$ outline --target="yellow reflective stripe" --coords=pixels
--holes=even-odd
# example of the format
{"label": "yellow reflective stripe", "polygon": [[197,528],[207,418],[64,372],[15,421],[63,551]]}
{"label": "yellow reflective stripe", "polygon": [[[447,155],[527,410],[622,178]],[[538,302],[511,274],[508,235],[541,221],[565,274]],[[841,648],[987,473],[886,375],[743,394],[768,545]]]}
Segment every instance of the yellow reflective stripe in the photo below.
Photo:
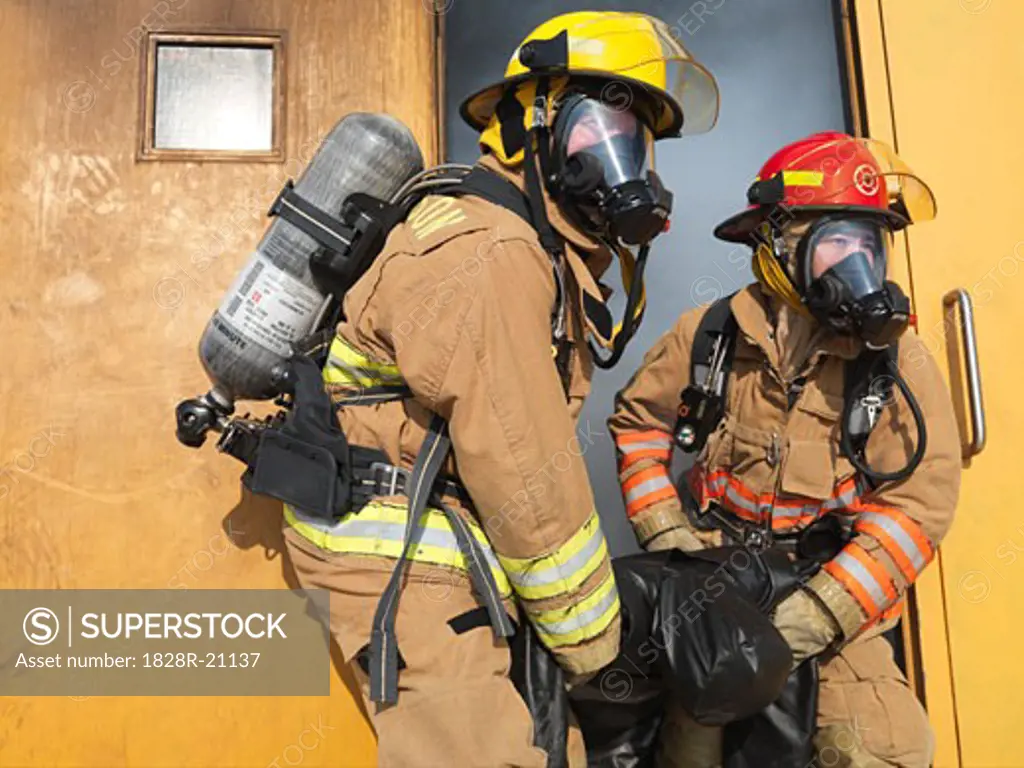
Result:
{"label": "yellow reflective stripe", "polygon": [[583,525],[562,545],[550,554],[534,558],[515,558],[499,554],[498,558],[517,593],[526,599],[543,599],[577,591],[594,572],[608,555],[607,547],[596,511],[593,511]]}
{"label": "yellow reflective stripe", "polygon": [[379,378],[371,375],[359,374],[352,370],[348,370],[335,366],[328,362],[323,371],[323,380],[325,384],[344,387],[345,386],[353,386],[362,389],[378,386],[382,383]]}
{"label": "yellow reflective stripe", "polygon": [[[380,502],[370,502],[357,513],[351,513],[332,523],[307,515],[287,504],[283,505],[285,520],[296,532],[321,549],[339,553],[380,556],[395,559],[401,556],[408,509],[403,505]],[[410,559],[417,562],[447,566],[468,572],[468,563],[443,512],[434,508],[427,508],[421,517],[423,526],[416,541],[410,549]],[[502,597],[511,595],[512,589],[507,577],[502,570],[484,534],[475,523],[466,521],[468,530],[482,546],[483,552]]]}
{"label": "yellow reflective stripe", "polygon": [[608,627],[619,613],[620,605],[613,574],[610,570],[597,589],[584,599],[563,608],[537,612],[531,611],[529,603],[523,605],[542,642],[550,648],[579,644],[596,637]]}
{"label": "yellow reflective stripe", "polygon": [[432,196],[425,199],[413,210],[407,219],[408,223],[417,239],[421,239],[446,226],[466,220],[465,214],[459,206],[449,211],[456,202],[455,197],[436,197]]}
{"label": "yellow reflective stripe", "polygon": [[818,187],[823,186],[824,177],[824,173],[820,171],[805,171],[787,170],[782,172],[783,176],[783,182],[785,186],[811,186]]}
{"label": "yellow reflective stripe", "polygon": [[339,336],[335,336],[330,347],[328,359],[323,371],[323,379],[325,383],[335,385],[354,385],[363,387],[404,384],[404,380],[398,367],[393,364],[375,361],[349,344]]}

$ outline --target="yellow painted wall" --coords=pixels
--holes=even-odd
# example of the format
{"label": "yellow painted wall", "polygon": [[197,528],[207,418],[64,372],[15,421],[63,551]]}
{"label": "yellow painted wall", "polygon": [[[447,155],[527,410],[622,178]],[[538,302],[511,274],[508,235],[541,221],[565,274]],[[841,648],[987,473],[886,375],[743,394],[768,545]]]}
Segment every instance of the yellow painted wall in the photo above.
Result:
{"label": "yellow painted wall", "polygon": [[988,444],[980,455],[965,462],[958,517],[935,562],[924,574],[918,587],[927,704],[940,742],[935,765],[974,768],[1024,767],[1024,741],[1019,736],[1024,717],[1024,668],[1018,662],[1024,628],[1024,519],[1018,499],[1018,436],[1024,433],[1024,407],[1020,404],[1024,371],[1019,334],[1024,326],[1024,207],[1018,190],[1024,173],[1024,150],[1019,129],[1024,122],[1024,3],[1008,0],[862,0],[856,4],[870,133],[895,142],[900,154],[932,187],[938,200],[938,220],[913,228],[908,237],[910,274],[921,336],[948,375],[965,445],[971,434],[957,317],[943,312],[942,298],[950,289],[965,288],[973,299],[988,430]]}

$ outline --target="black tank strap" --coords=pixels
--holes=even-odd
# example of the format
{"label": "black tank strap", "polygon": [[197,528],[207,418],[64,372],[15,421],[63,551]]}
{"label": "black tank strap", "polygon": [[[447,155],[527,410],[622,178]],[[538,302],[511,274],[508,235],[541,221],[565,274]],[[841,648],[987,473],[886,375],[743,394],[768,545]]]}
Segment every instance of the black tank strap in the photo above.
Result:
{"label": "black tank strap", "polygon": [[449,194],[456,196],[470,195],[479,197],[506,209],[514,213],[533,227],[530,209],[525,196],[514,184],[495,173],[477,165],[466,176]]}
{"label": "black tank strap", "polygon": [[280,217],[306,234],[323,246],[335,252],[345,251],[353,240],[354,232],[337,218],[305,200],[295,191],[293,182],[288,180],[269,210],[268,215]]}
{"label": "black tank strap", "polygon": [[724,397],[732,362],[735,345],[734,341],[738,332],[738,325],[732,311],[730,302],[735,294],[731,294],[717,300],[710,306],[701,319],[695,334],[691,350],[690,369],[690,383],[695,384],[702,383],[708,372],[716,339],[724,336],[729,342],[730,352],[723,367],[723,387],[722,396]]}

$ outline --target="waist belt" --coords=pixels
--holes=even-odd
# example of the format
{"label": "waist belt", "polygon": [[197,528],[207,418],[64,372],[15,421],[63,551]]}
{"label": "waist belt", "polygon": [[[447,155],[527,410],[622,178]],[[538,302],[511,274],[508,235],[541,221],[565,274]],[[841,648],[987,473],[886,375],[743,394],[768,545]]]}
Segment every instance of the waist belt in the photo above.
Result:
{"label": "waist belt", "polygon": [[[351,446],[352,465],[351,474],[351,511],[356,512],[376,497],[385,496],[410,495],[412,471],[386,462],[386,456],[380,451],[359,446]],[[429,501],[438,502],[445,497],[457,499],[462,506],[472,507],[472,499],[464,487],[457,481],[439,477],[435,481],[430,490]]]}

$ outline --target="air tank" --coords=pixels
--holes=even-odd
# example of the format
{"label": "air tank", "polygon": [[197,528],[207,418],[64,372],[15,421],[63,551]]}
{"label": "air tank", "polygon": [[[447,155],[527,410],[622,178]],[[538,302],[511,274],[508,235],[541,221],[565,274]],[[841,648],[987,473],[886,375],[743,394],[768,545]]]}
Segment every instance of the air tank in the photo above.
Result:
{"label": "air tank", "polygon": [[[284,191],[275,206],[289,199],[288,211],[276,216],[208,322],[199,343],[199,358],[213,386],[206,395],[181,402],[176,409],[177,437],[185,446],[200,447],[210,429],[225,430],[237,400],[266,400],[279,394],[275,381],[283,363],[291,354],[291,344],[310,334],[331,298],[318,285],[311,270],[311,258],[325,247],[293,221],[307,228],[311,216],[316,219],[316,210],[337,218],[347,198],[358,193],[389,202],[408,180],[423,170],[423,156],[409,128],[387,114],[353,113],[340,120],[324,140],[286,198]],[[334,244],[343,250],[353,242],[342,239]],[[342,232],[331,223],[332,231]]]}
{"label": "air tank", "polygon": [[[231,285],[207,325],[199,344],[199,357],[213,385],[208,397],[223,408],[243,399],[260,400],[277,395],[271,379],[272,369],[290,355],[290,344],[308,334],[327,297],[317,288],[310,270],[310,257],[322,246],[310,236],[282,218],[276,217]],[[388,114],[353,113],[343,118],[329,133],[296,183],[294,191],[305,201],[336,217],[345,199],[353,193],[363,193],[388,201],[409,178],[423,169],[423,157],[410,129]]]}

